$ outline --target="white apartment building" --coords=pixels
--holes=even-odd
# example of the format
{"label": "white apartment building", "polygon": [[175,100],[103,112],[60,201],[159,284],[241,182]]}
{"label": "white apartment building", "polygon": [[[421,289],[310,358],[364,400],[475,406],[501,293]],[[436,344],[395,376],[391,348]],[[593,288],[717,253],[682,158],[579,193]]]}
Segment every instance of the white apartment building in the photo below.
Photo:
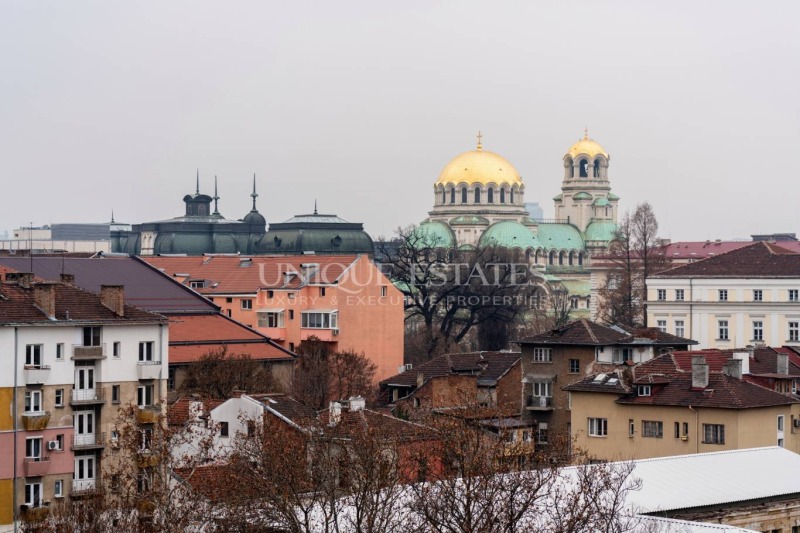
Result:
{"label": "white apartment building", "polygon": [[800,346],[800,255],[775,244],[757,242],[750,245],[713,257],[671,269],[647,279],[647,308],[648,324],[679,336],[695,339],[699,342],[698,348],[732,348],[755,344]]}

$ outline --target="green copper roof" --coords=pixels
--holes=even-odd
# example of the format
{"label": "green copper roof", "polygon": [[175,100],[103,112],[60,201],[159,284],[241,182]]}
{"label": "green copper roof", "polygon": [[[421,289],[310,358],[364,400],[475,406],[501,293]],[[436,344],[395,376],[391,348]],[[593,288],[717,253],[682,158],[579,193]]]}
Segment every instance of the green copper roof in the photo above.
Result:
{"label": "green copper roof", "polygon": [[538,239],[544,248],[549,249],[572,250],[585,250],[584,241],[578,229],[574,226],[570,224],[550,223],[539,223]]}
{"label": "green copper roof", "polygon": [[594,199],[593,205],[600,207],[608,206],[608,200],[604,197],[598,197]]}
{"label": "green copper roof", "polygon": [[574,279],[562,279],[561,283],[568,291],[569,295],[576,296],[590,296],[591,292],[591,285],[589,281],[586,281]]}
{"label": "green copper roof", "polygon": [[559,194],[553,197],[554,202],[555,201],[561,201],[563,197],[563,195],[561,194]]}
{"label": "green copper roof", "polygon": [[507,248],[534,249],[541,247],[541,245],[530,229],[518,222],[512,221],[501,221],[490,226],[483,234],[480,239],[480,245],[487,246],[498,246]]}
{"label": "green copper roof", "polygon": [[603,241],[608,242],[612,240],[617,229],[617,225],[610,221],[593,221],[586,227],[585,236],[586,241]]}
{"label": "green copper roof", "polygon": [[414,234],[419,240],[420,247],[441,248],[449,248],[455,246],[455,238],[453,232],[447,224],[439,221],[430,221],[421,223],[414,231]]}
{"label": "green copper roof", "polygon": [[522,224],[526,226],[538,226],[538,224],[536,221],[529,217],[523,217],[521,221]]}
{"label": "green copper roof", "polygon": [[608,200],[612,201],[614,200],[618,200],[621,198],[613,193],[609,193],[608,196]]}
{"label": "green copper roof", "polygon": [[591,200],[592,196],[589,194],[585,192],[580,192],[576,194],[575,194],[573,198],[575,200]]}
{"label": "green copper roof", "polygon": [[481,216],[467,215],[463,215],[454,218],[449,221],[450,226],[465,225],[481,225],[488,226],[491,222],[486,218]]}

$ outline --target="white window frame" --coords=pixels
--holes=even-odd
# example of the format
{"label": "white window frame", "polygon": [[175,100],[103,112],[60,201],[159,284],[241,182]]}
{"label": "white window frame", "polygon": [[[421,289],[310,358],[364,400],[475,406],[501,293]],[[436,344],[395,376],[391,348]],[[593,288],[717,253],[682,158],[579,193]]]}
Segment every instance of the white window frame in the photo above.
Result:
{"label": "white window frame", "polygon": [[137,387],[137,404],[139,408],[152,407],[155,403],[155,393],[153,384],[144,384]]}
{"label": "white window frame", "polygon": [[252,310],[253,308],[253,300],[250,298],[244,298],[240,300],[240,308],[243,310]]}
{"label": "white window frame", "polygon": [[661,319],[656,321],[656,328],[665,333],[667,332],[667,320],[665,319]]}
{"label": "white window frame", "polygon": [[139,351],[138,358],[139,362],[153,362],[154,360],[155,345],[154,341],[139,341]]}
{"label": "white window frame", "polygon": [[685,295],[684,289],[676,289],[675,292],[675,300],[678,301],[684,301]]}
{"label": "white window frame", "polygon": [[719,289],[718,292],[718,299],[720,302],[724,302],[728,301],[728,290],[726,289]]}
{"label": "white window frame", "polygon": [[258,323],[258,327],[265,328],[285,328],[285,310],[280,311],[260,311],[257,313]]}
{"label": "white window frame", "polygon": [[788,342],[796,342],[800,341],[800,321],[794,320],[788,322]]}
{"label": "white window frame", "polygon": [[57,498],[63,498],[64,496],[64,480],[62,479],[57,479],[54,483],[54,497]]}
{"label": "white window frame", "polygon": [[301,314],[301,328],[306,329],[338,329],[338,311],[332,311],[328,312],[324,311],[303,311]]}
{"label": "white window frame", "polygon": [[763,290],[761,289],[753,289],[753,301],[755,302],[759,302],[763,301]]}
{"label": "white window frame", "polygon": [[[84,326],[82,330],[82,334],[81,338],[82,342],[82,346],[87,347],[97,347],[102,346],[102,326]],[[87,332],[89,335],[89,340],[87,344]],[[95,339],[94,333],[97,332],[97,338]]]}
{"label": "white window frame", "polygon": [[651,396],[652,390],[651,385],[638,385],[637,388],[637,395],[640,396]]}
{"label": "white window frame", "polygon": [[55,389],[54,396],[54,406],[58,407],[62,407],[66,404],[64,404],[65,389],[61,388],[57,388],[59,389]]}
{"label": "white window frame", "polygon": [[42,395],[42,391],[38,390],[30,390],[25,392],[25,413],[32,414],[40,414],[44,412],[42,403],[43,399]]}
{"label": "white window frame", "polygon": [[120,358],[121,356],[121,342],[119,341],[114,341],[112,345],[112,357],[115,358]]}
{"label": "white window frame", "polygon": [[791,302],[796,302],[800,301],[800,293],[799,295],[800,290],[796,289],[789,289],[788,292],[788,301]]}
{"label": "white window frame", "polygon": [[763,335],[764,331],[763,324],[763,320],[753,320],[752,323],[752,327],[753,333],[752,340],[757,341],[763,341]]}
{"label": "white window frame", "polygon": [[657,300],[660,301],[665,301],[666,299],[666,289],[657,289]]}
{"label": "white window frame", "polygon": [[778,415],[777,418],[777,430],[780,431],[784,431],[785,425],[785,416],[783,415]]}
{"label": "white window frame", "polygon": [[27,344],[26,347],[26,353],[25,366],[31,368],[41,368],[43,365],[43,344]]}
{"label": "white window frame", "polygon": [[718,335],[717,340],[729,340],[729,336],[730,332],[729,327],[729,321],[726,319],[718,319]]}
{"label": "white window frame", "polygon": [[552,348],[545,348],[537,347],[533,349],[532,361],[541,363],[544,362],[552,362]]}
{"label": "white window frame", "polygon": [[608,437],[608,419],[604,418],[588,417],[588,435],[592,437]]}
{"label": "white window frame", "polygon": [[56,353],[55,358],[58,362],[64,360],[65,347],[65,343],[57,343],[56,346]]}
{"label": "white window frame", "polygon": [[40,508],[43,504],[43,485],[41,482],[25,483],[25,505],[32,508]]}
{"label": "white window frame", "polygon": [[683,320],[675,320],[674,323],[675,331],[675,335],[679,337],[685,337],[685,321]]}
{"label": "white window frame", "polygon": [[[576,374],[580,373],[581,369],[580,359],[571,358],[568,362],[569,366],[569,373]],[[573,370],[573,363],[575,363],[575,367]]]}
{"label": "white window frame", "polygon": [[539,397],[543,397],[552,398],[552,387],[553,383],[550,381],[538,381],[532,383],[532,396]]}
{"label": "white window frame", "polygon": [[641,433],[642,437],[651,438],[663,438],[663,421],[642,420],[642,431]]}
{"label": "white window frame", "polygon": [[43,437],[30,437],[26,438],[25,447],[25,458],[29,461],[41,461],[43,457],[42,453],[44,444]]}
{"label": "white window frame", "polygon": [[633,351],[629,348],[614,348],[612,351],[612,364],[622,364],[633,359]]}

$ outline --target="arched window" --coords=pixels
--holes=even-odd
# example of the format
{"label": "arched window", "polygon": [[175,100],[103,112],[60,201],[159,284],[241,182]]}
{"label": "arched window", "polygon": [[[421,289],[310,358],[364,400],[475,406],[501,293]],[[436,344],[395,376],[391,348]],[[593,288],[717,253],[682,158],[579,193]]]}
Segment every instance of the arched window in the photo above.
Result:
{"label": "arched window", "polygon": [[565,164],[566,170],[566,177],[569,178],[573,178],[574,176],[574,163],[572,159],[567,159]]}
{"label": "arched window", "polygon": [[569,255],[568,260],[568,264],[571,266],[573,266],[574,258],[574,252],[570,252]]}
{"label": "arched window", "polygon": [[487,203],[491,204],[494,203],[494,193],[492,188],[489,188],[487,191]]}
{"label": "arched window", "polygon": [[513,204],[514,204],[514,192],[513,188],[510,192],[510,203]]}
{"label": "arched window", "polygon": [[503,204],[505,203],[505,190],[506,189],[502,188],[500,190],[500,203]]}
{"label": "arched window", "polygon": [[467,202],[467,197],[468,193],[466,188],[463,188],[461,192],[461,202],[462,204],[466,204]]}
{"label": "arched window", "polygon": [[584,257],[582,252],[581,251],[578,255],[578,265],[581,266],[583,265],[583,261]]}
{"label": "arched window", "polygon": [[450,190],[450,202],[451,204],[455,204],[455,190],[454,188]]}
{"label": "arched window", "polygon": [[565,253],[564,251],[563,251],[559,253],[558,262],[559,265],[564,265]]}
{"label": "arched window", "polygon": [[579,177],[584,178],[588,177],[588,161],[584,159],[582,159],[579,163],[580,167],[579,168]]}
{"label": "arched window", "polygon": [[600,160],[598,159],[596,159],[594,163],[594,177],[600,177]]}
{"label": "arched window", "polygon": [[480,188],[476,187],[474,191],[474,203],[476,204],[480,204],[481,202],[481,193]]}
{"label": "arched window", "polygon": [[442,190],[442,194],[441,203],[444,204],[446,203],[446,191],[444,190]]}
{"label": "arched window", "polygon": [[549,256],[548,261],[549,265],[554,265],[555,259],[555,251],[551,251],[549,254]]}

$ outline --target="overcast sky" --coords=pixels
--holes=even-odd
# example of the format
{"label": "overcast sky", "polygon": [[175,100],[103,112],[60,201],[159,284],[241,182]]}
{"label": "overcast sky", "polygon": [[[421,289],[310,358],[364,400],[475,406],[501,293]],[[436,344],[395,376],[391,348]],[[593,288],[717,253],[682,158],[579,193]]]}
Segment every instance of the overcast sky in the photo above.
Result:
{"label": "overcast sky", "polygon": [[590,135],[611,154],[610,179],[623,211],[649,200],[660,220],[662,236],[682,240],[746,237],[755,232],[797,232],[800,165],[800,2],[586,2],[280,1],[0,1],[0,168],[2,199],[0,231],[34,223],[107,221],[113,208],[118,221],[136,223],[182,215],[182,195],[194,191],[195,169],[199,168],[202,192],[213,192],[213,175],[219,175],[221,214],[237,220],[249,211],[252,174],[257,173],[260,210],[271,223],[311,211],[316,197],[321,211],[362,223],[373,236],[390,235],[395,228],[424,220],[433,203],[432,184],[449,159],[474,147],[476,130],[483,131],[484,147],[505,156],[523,175],[526,202],[538,201],[551,217],[563,174],[562,156],[588,125]]}

